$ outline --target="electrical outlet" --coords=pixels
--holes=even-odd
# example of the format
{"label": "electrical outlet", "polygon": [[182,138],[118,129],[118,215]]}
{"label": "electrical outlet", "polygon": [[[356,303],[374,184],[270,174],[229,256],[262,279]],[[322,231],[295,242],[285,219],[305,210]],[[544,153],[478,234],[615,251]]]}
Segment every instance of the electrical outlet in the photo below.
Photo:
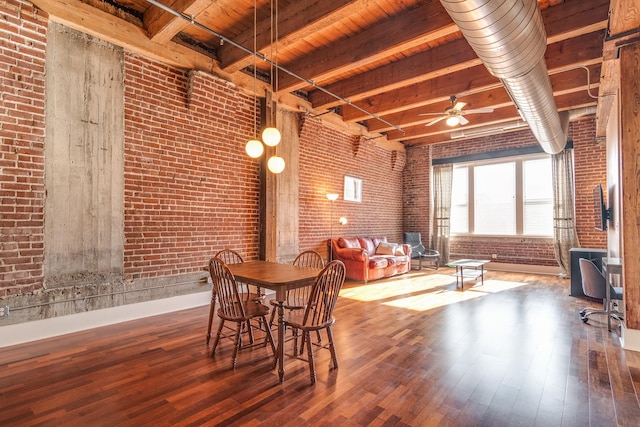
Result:
{"label": "electrical outlet", "polygon": [[7,304],[6,306],[0,306],[0,318],[10,317],[9,316],[10,308]]}
{"label": "electrical outlet", "polygon": [[497,259],[498,255],[496,254],[492,254],[492,259]]}

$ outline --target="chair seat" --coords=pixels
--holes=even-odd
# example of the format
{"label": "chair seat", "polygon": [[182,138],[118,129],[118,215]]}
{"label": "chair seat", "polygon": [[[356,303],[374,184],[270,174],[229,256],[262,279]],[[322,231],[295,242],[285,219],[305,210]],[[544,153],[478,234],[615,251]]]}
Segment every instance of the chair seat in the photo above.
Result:
{"label": "chair seat", "polygon": [[335,323],[335,318],[331,317],[328,321],[322,323],[311,325],[304,325],[304,319],[305,311],[301,310],[296,310],[286,313],[285,316],[284,321],[287,326],[296,329],[311,331],[316,330],[320,330],[329,327]]}
{"label": "chair seat", "polygon": [[245,313],[245,317],[231,316],[226,316],[221,308],[218,311],[218,315],[222,318],[226,320],[233,321],[245,321],[256,317],[265,316],[270,313],[270,308],[264,304],[249,300],[250,301],[243,301]]}

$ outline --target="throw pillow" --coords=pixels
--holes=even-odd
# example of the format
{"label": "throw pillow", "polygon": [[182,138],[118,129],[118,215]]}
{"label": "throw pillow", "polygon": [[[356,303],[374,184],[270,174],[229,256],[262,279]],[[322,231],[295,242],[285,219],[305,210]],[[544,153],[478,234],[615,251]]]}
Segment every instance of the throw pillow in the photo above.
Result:
{"label": "throw pillow", "polygon": [[395,247],[394,254],[396,256],[402,256],[406,255],[404,251],[404,249],[402,245],[398,245]]}
{"label": "throw pillow", "polygon": [[381,242],[377,245],[376,254],[381,255],[394,255],[395,251],[395,249],[397,245],[393,243]]}

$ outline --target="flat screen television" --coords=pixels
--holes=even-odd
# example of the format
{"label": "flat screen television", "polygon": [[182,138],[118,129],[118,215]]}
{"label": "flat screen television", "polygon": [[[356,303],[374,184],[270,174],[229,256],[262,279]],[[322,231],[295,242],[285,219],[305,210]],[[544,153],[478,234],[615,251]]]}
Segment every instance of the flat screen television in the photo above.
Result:
{"label": "flat screen television", "polygon": [[593,192],[594,221],[595,229],[598,230],[603,231],[607,230],[607,220],[609,216],[609,212],[604,202],[602,185],[600,183],[594,187]]}

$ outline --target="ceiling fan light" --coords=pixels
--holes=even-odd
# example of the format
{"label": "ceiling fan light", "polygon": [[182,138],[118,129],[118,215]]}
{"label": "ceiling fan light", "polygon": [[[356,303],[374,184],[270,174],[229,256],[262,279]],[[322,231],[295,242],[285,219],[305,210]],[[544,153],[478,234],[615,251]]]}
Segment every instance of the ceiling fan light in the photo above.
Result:
{"label": "ceiling fan light", "polygon": [[446,125],[452,127],[458,125],[460,122],[459,118],[456,116],[451,116],[446,119]]}

